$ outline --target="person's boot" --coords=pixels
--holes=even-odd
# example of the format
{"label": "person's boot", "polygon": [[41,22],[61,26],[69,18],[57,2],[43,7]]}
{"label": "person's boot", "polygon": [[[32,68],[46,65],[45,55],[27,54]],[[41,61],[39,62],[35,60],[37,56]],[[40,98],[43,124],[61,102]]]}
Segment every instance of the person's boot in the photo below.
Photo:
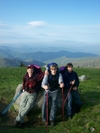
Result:
{"label": "person's boot", "polygon": [[81,110],[81,106],[79,105],[77,105],[77,112],[78,114]]}
{"label": "person's boot", "polygon": [[54,121],[50,121],[51,125],[51,126],[55,126],[55,122]]}
{"label": "person's boot", "polygon": [[14,124],[15,129],[16,128],[20,128],[22,125],[23,124],[19,121],[16,121],[15,119]]}
{"label": "person's boot", "polygon": [[68,115],[67,118],[67,120],[71,120],[72,119],[72,115]]}

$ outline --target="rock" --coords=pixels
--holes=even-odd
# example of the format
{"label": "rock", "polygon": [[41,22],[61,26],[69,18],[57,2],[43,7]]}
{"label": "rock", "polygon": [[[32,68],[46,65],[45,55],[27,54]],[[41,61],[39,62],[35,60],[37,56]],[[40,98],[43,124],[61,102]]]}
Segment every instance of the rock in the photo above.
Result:
{"label": "rock", "polygon": [[94,127],[90,127],[90,131],[93,132],[95,131],[95,128]]}
{"label": "rock", "polygon": [[[44,94],[44,90],[42,88],[41,91],[38,93],[35,104],[33,108],[35,109],[33,110],[37,109],[41,109],[42,108],[43,98]],[[18,112],[21,99],[22,95],[21,94],[15,102],[14,105],[14,109]],[[61,89],[59,89],[58,96],[58,107],[61,107],[62,101],[62,96]],[[22,84],[19,84],[16,89],[16,91],[14,97],[17,95],[18,95],[18,94],[22,88]]]}
{"label": "rock", "polygon": [[87,79],[85,75],[81,75],[79,78],[80,81],[83,81],[87,80]]}
{"label": "rock", "polygon": [[[41,90],[38,94],[34,107],[34,109],[36,109],[41,108],[43,101],[43,94],[44,90],[42,88]],[[18,112],[20,103],[22,97],[22,93],[17,99],[14,104],[14,107],[17,112]],[[16,89],[16,91],[14,97],[15,99],[16,95],[18,95],[18,94],[22,88],[22,84],[19,84]]]}

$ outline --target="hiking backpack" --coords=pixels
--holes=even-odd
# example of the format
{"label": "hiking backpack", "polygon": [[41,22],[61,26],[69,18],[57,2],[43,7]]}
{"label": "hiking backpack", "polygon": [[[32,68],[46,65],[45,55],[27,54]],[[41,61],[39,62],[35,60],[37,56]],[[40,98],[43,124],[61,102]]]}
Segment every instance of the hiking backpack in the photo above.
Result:
{"label": "hiking backpack", "polygon": [[59,72],[63,75],[66,71],[66,66],[63,66],[59,68]]}

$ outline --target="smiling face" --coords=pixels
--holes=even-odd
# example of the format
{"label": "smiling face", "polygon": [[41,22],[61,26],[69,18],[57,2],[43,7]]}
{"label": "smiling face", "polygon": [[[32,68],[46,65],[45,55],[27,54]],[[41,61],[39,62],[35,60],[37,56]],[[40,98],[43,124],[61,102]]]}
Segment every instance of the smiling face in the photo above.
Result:
{"label": "smiling face", "polygon": [[52,75],[56,75],[57,70],[57,66],[53,65],[54,66],[50,66],[50,70]]}
{"label": "smiling face", "polygon": [[34,69],[33,68],[29,68],[28,67],[27,72],[30,78],[32,76]]}

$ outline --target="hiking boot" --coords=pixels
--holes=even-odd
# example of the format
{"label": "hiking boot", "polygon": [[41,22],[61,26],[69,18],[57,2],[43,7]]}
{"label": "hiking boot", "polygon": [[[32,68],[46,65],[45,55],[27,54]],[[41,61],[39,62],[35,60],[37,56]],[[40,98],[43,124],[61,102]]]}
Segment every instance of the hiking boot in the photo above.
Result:
{"label": "hiking boot", "polygon": [[16,121],[15,119],[14,126],[15,128],[19,128],[23,125],[22,124],[20,121]]}
{"label": "hiking boot", "polygon": [[51,126],[55,126],[55,122],[53,121],[51,121]]}
{"label": "hiking boot", "polygon": [[71,120],[72,119],[72,115],[68,115],[70,116],[67,116],[67,120]]}
{"label": "hiking boot", "polygon": [[48,124],[47,122],[43,122],[46,127]]}

